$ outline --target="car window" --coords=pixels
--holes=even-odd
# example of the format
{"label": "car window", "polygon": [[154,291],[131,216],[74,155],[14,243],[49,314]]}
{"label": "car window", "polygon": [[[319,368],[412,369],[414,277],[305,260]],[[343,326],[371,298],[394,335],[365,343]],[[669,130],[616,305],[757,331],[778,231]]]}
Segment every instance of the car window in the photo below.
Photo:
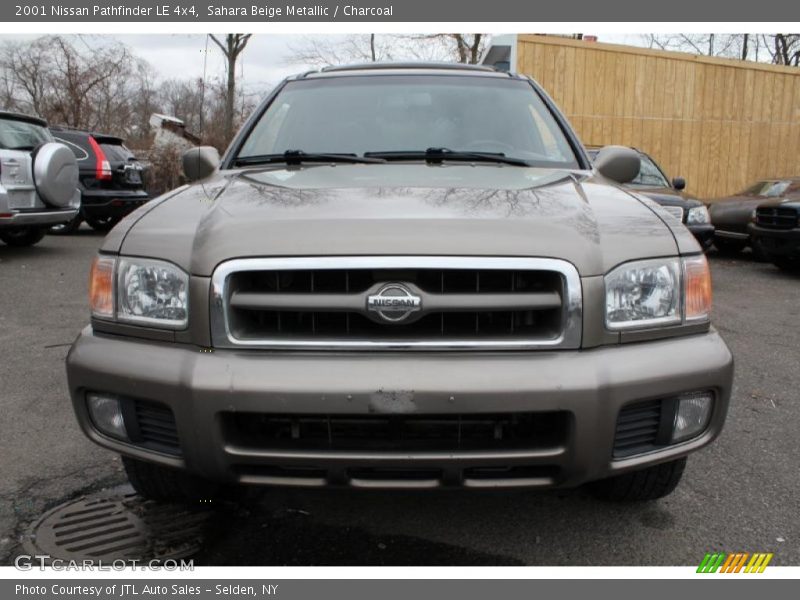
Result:
{"label": "car window", "polygon": [[782,196],[788,189],[792,182],[789,180],[766,180],[764,181],[760,181],[745,190],[742,195],[762,197],[769,197],[769,198]]}
{"label": "car window", "polygon": [[782,196],[786,192],[790,185],[792,181],[778,181],[773,183],[764,191],[763,195],[770,198]]}
{"label": "car window", "polygon": [[77,160],[79,162],[89,159],[89,154],[87,150],[77,143],[60,136],[55,136],[55,140],[60,143],[64,144],[71,149]]}
{"label": "car window", "polygon": [[0,148],[7,149],[12,149],[31,150],[43,143],[52,141],[52,136],[45,127],[29,122],[12,119],[0,119]]}
{"label": "car window", "polygon": [[455,151],[484,151],[527,160],[536,165],[578,168],[578,162],[563,132],[546,106],[526,81],[462,76],[377,76],[373,75],[292,81],[286,84],[250,132],[237,157],[280,154],[288,150],[302,150],[309,153],[346,153],[362,155],[366,152],[397,151],[423,151],[429,148],[448,148]]}
{"label": "car window", "polygon": [[632,184],[656,187],[671,187],[665,176],[651,158],[647,154],[640,153],[640,170],[637,176],[631,182]]}
{"label": "car window", "polygon": [[127,162],[129,159],[134,157],[133,153],[123,144],[119,144],[105,143],[101,142],[100,145],[107,159],[112,162]]}

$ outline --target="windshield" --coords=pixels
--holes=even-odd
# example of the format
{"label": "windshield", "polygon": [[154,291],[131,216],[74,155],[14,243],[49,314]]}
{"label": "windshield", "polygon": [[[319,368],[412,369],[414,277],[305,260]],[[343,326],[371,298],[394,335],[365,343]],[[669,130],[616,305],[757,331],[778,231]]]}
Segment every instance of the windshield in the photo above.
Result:
{"label": "windshield", "polygon": [[786,192],[792,181],[760,181],[743,192],[744,195],[763,197],[777,197],[781,196]]}
{"label": "windshield", "polygon": [[462,76],[391,76],[336,77],[288,82],[252,129],[235,159],[301,150],[306,153],[354,154],[361,156],[370,152],[424,151],[429,148],[447,148],[455,152],[501,153],[506,156],[525,160],[536,166],[578,168],[578,162],[564,134],[546,106],[528,83],[520,80]]}
{"label": "windshield", "polygon": [[669,183],[664,175],[652,159],[645,154],[640,153],[640,170],[637,176],[631,182],[631,184],[655,187],[670,187]]}
{"label": "windshield", "polygon": [[46,128],[30,122],[13,119],[0,119],[0,148],[5,149],[10,149],[31,150],[43,143],[52,141],[52,137]]}

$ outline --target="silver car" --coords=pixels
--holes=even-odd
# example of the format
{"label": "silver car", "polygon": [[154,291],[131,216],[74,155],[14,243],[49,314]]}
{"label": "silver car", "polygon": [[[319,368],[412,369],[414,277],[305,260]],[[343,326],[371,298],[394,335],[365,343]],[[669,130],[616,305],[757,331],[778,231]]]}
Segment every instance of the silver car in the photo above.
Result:
{"label": "silver car", "polygon": [[51,226],[67,222],[74,218],[80,207],[80,193],[78,189],[78,167],[73,153],[64,145],[55,142],[44,120],[32,116],[0,110],[0,240],[11,246],[29,246],[39,242]]}

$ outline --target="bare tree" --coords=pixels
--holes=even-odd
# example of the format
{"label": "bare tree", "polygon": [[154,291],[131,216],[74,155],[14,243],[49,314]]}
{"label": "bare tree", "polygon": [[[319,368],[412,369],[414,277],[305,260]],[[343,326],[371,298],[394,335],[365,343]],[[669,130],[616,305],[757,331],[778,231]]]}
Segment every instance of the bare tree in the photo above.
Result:
{"label": "bare tree", "polygon": [[[800,34],[744,34],[649,34],[644,36],[644,42],[648,47],[706,55],[759,61],[766,60],[775,64],[794,66],[800,66]],[[762,48],[766,49],[766,53],[761,52]]]}
{"label": "bare tree", "polygon": [[393,36],[383,36],[377,37],[375,33],[366,35],[350,35],[340,39],[336,37],[324,36],[308,36],[289,46],[292,64],[300,64],[318,67],[356,62],[373,62],[393,60],[394,56],[392,49]]}
{"label": "bare tree", "polygon": [[118,43],[105,44],[92,47],[85,43],[75,43],[81,39],[70,36],[45,36],[30,42],[7,42],[0,50],[0,67],[7,106],[43,117],[52,123],[82,128],[117,132],[123,135],[130,133],[133,124],[131,119],[134,109],[131,99],[142,85],[141,76],[149,70],[142,61],[133,56],[125,45]]}
{"label": "bare tree", "polygon": [[291,63],[318,67],[356,62],[371,62],[397,60],[440,60],[475,64],[479,62],[487,45],[487,36],[483,34],[449,33],[437,33],[418,35],[353,35],[342,38],[334,38],[315,36],[304,37],[299,43],[290,46]]}
{"label": "bare tree", "polygon": [[645,41],[649,47],[682,52],[687,52],[700,55],[736,58],[741,58],[744,43],[744,34],[710,34],[648,34],[644,36]]}
{"label": "bare tree", "polygon": [[771,45],[768,40],[768,36],[765,35],[765,45],[768,49],[772,58],[772,63],[790,66],[800,66],[800,34],[794,34],[778,33],[772,34]]}
{"label": "bare tree", "polygon": [[210,39],[220,48],[227,60],[227,75],[226,98],[224,121],[224,132],[229,141],[233,137],[234,129],[234,117],[236,93],[236,65],[239,57],[244,50],[252,34],[227,34],[223,42],[214,35],[210,35]]}

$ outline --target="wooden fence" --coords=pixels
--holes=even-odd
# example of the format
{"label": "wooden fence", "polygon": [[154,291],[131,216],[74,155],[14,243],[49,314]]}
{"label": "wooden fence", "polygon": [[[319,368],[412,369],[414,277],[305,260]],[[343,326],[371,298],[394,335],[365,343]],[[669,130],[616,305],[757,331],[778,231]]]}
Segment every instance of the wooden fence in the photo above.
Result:
{"label": "wooden fence", "polygon": [[622,144],[636,147],[652,155],[670,177],[681,175],[687,179],[687,191],[702,198],[711,198],[736,192],[760,178],[800,175],[800,68],[787,67],[543,36],[519,35],[517,43],[517,71],[531,76],[538,81],[562,109],[586,145]]}

